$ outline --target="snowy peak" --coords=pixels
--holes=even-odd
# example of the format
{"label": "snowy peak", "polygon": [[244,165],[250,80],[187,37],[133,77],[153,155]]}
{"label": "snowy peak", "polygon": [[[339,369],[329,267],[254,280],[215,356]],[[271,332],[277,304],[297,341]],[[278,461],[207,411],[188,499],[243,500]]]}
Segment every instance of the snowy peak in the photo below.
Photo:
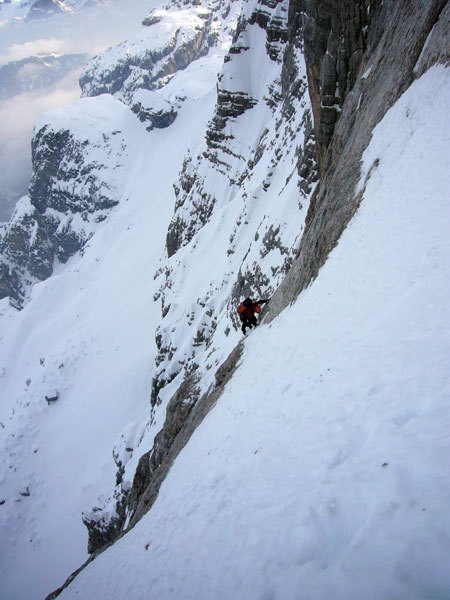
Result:
{"label": "snowy peak", "polygon": [[141,90],[154,90],[166,85],[172,76],[180,70],[184,69],[193,61],[207,53],[210,46],[217,44],[221,29],[218,19],[213,22],[213,15],[224,10],[227,3],[214,2],[188,8],[173,8],[155,10],[143,22],[143,29],[131,39],[105,52],[93,59],[80,77],[80,83],[84,97],[108,93],[115,95],[127,103],[131,103],[134,92]]}
{"label": "snowy peak", "polygon": [[71,12],[70,8],[65,5],[64,2],[57,0],[35,0],[31,6],[26,18],[27,20],[42,19],[50,17],[56,15]]}

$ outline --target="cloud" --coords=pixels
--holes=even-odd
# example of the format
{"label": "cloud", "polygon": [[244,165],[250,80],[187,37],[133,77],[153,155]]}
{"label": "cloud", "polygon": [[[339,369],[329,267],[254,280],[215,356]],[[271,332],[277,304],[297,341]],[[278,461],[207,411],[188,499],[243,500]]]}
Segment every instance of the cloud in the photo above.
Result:
{"label": "cloud", "polygon": [[49,38],[51,39],[39,39],[22,43],[16,43],[9,46],[4,54],[0,54],[0,64],[17,61],[30,56],[52,54],[62,54],[67,52],[70,45],[68,42],[61,39]]}
{"label": "cloud", "polygon": [[[71,72],[52,87],[46,88],[44,92],[40,91],[20,94],[13,98],[0,103],[0,139],[9,138],[19,136],[33,128],[38,117],[44,112],[74,102],[80,95],[78,80],[81,70],[79,69]],[[9,116],[14,113],[16,118],[12,120]]]}
{"label": "cloud", "polygon": [[93,8],[71,15],[60,15],[46,19],[42,19],[16,24],[2,24],[0,40],[0,64],[13,60],[19,60],[31,55],[51,53],[86,53],[94,55],[111,45],[115,45],[139,31],[142,21],[160,0],[110,0],[106,6]]}
{"label": "cloud", "polygon": [[0,103],[0,221],[8,220],[18,199],[27,193],[31,172],[31,139],[34,126],[38,118],[43,112],[72,103],[79,97],[78,78],[81,70],[71,72],[63,79],[43,93],[41,91],[17,95],[13,98]]}

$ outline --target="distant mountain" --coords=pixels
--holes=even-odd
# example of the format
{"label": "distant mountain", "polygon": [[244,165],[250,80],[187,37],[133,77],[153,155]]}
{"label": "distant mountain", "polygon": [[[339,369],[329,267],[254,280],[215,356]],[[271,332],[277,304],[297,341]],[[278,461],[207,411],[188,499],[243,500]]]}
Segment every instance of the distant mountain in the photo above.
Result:
{"label": "distant mountain", "polygon": [[57,15],[70,14],[92,7],[106,5],[109,0],[19,0],[13,1],[10,0],[0,3],[0,16],[9,20],[17,19],[25,19],[25,21],[30,21],[43,19]]}
{"label": "distant mountain", "polygon": [[53,54],[49,55],[33,56],[21,60],[9,63],[0,67],[0,100],[5,100],[11,98],[20,93],[36,91],[52,85],[72,70],[81,68],[88,61],[89,56],[85,54],[76,54],[58,55]]}
{"label": "distant mountain", "polygon": [[69,12],[69,10],[64,3],[57,0],[35,0],[31,6],[26,18],[27,20],[40,19],[46,18],[52,16]]}

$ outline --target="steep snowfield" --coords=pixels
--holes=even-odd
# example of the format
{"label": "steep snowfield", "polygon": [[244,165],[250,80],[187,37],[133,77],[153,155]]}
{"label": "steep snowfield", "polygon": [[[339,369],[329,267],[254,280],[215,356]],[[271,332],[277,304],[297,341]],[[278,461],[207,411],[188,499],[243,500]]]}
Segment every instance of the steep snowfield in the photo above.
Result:
{"label": "steep snowfield", "polygon": [[[81,521],[81,512],[97,505],[99,493],[109,494],[114,484],[117,469],[112,456],[114,446],[122,459],[132,458],[126,448],[136,445],[143,436],[148,418],[152,370],[155,355],[154,332],[160,316],[159,306],[152,299],[158,285],[153,279],[173,208],[173,185],[187,149],[197,152],[199,130],[203,132],[214,108],[216,75],[223,58],[212,54],[183,72],[180,87],[186,96],[176,121],[169,130],[155,130],[150,133],[122,104],[107,96],[79,101],[72,109],[65,109],[64,123],[80,134],[108,130],[113,124],[127,132],[127,177],[121,190],[120,204],[98,230],[81,257],[75,257],[48,281],[35,286],[31,302],[18,314],[4,299],[0,304],[0,432],[2,448],[0,452],[0,599],[5,600],[41,599],[87,558],[87,532]],[[61,397],[56,404],[48,406],[44,398],[53,395],[56,389]],[[57,123],[63,113],[56,111],[47,117]]]}
{"label": "steep snowfield", "polygon": [[[448,490],[445,479],[448,468],[448,288],[448,128],[449,74],[437,67],[413,85],[381,123],[367,152],[361,182],[370,174],[363,205],[316,281],[282,317],[250,334],[243,364],[213,410],[175,464],[152,511],[123,540],[96,560],[75,582],[63,597],[113,599],[158,597],[203,598],[351,598],[445,597],[444,557],[449,554]],[[241,337],[229,321],[236,289],[275,289],[299,244],[310,191],[300,193],[297,162],[305,137],[307,94],[292,101],[290,114],[279,102],[281,65],[266,56],[266,33],[255,23],[242,30],[222,70],[222,64],[242,4],[235,2],[214,22],[223,32],[207,54],[179,72],[158,92],[137,92],[141,99],[175,107],[179,115],[168,129],[150,131],[123,105],[109,95],[89,98],[42,118],[91,142],[92,161],[104,174],[119,202],[101,223],[78,222],[93,237],[81,255],[58,267],[51,279],[34,287],[31,300],[21,313],[0,302],[0,598],[6,600],[41,599],[86,559],[87,533],[81,522],[81,512],[106,515],[115,502],[111,498],[119,460],[125,467],[124,485],[129,485],[139,458],[149,448],[164,419],[166,404],[188,367],[197,363],[205,390],[216,369]],[[220,70],[219,91],[248,93],[255,107],[226,122],[224,144],[206,144]],[[186,212],[185,228],[195,230],[169,259],[163,249],[170,219],[174,217],[174,185],[178,189],[176,214]],[[162,376],[178,374],[160,393],[149,424],[150,394],[157,361]],[[212,211],[205,223],[191,208],[202,202]],[[305,80],[303,58],[297,52],[298,84]],[[190,197],[179,194],[191,176],[196,184]],[[44,399],[58,391],[60,400],[51,406]],[[154,331],[164,341],[157,356]],[[273,9],[286,15],[286,2]],[[249,19],[257,2],[246,5]]]}
{"label": "steep snowfield", "polygon": [[256,599],[445,599],[450,588],[447,559],[450,553],[449,483],[450,311],[449,172],[447,107],[450,101],[450,72],[437,66],[415,82],[379,124],[364,158],[363,178],[376,159],[380,161],[368,180],[363,203],[314,283],[279,318],[249,335],[242,364],[213,409],[182,452],[162,486],[156,505],[128,535],[90,564],[60,597],[112,600],[155,598],[251,600]]}

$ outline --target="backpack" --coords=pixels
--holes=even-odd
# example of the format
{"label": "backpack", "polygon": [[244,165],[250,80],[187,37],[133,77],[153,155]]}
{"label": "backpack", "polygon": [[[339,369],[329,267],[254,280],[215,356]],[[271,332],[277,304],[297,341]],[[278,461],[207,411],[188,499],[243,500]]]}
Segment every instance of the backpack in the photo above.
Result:
{"label": "backpack", "polygon": [[243,303],[242,303],[238,306],[237,311],[239,314],[243,314],[246,310],[246,308]]}

